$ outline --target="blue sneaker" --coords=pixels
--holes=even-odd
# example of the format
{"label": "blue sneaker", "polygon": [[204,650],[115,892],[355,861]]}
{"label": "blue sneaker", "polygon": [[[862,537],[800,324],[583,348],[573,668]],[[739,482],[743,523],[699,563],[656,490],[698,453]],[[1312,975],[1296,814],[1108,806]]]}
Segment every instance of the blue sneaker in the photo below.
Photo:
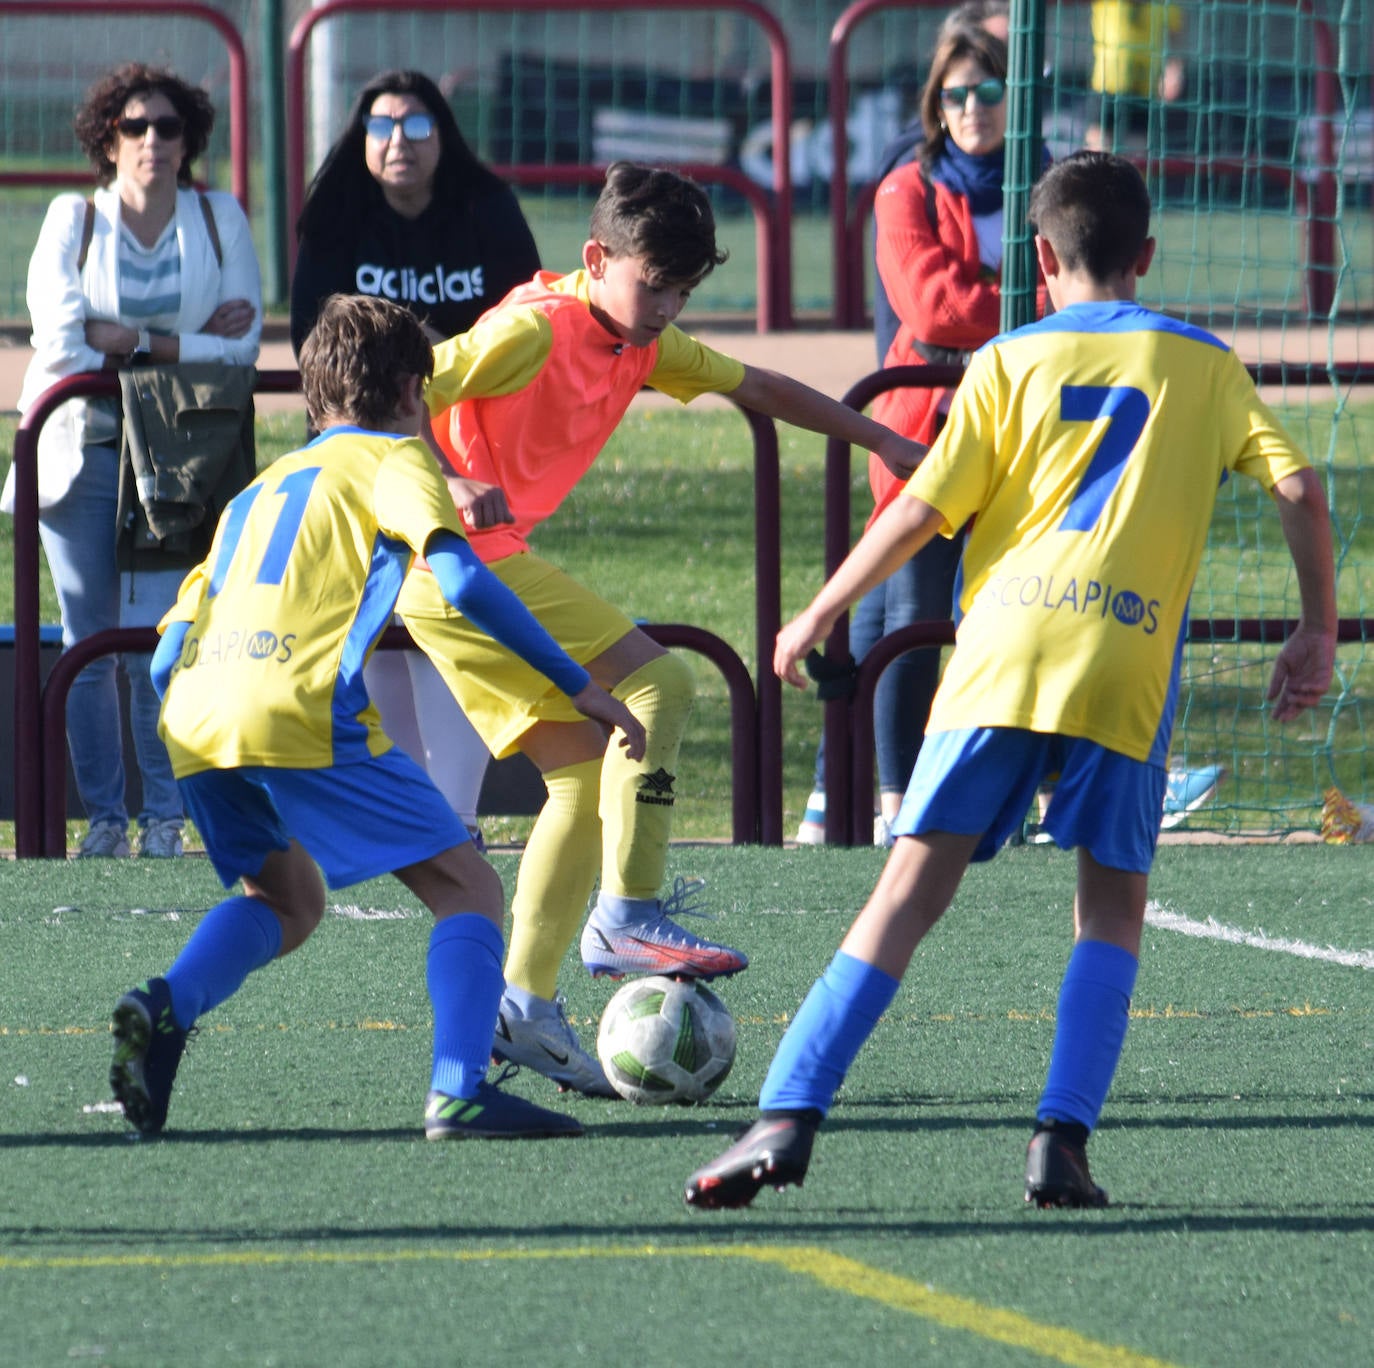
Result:
{"label": "blue sneaker", "polygon": [[[580,946],[584,966],[593,977],[621,978],[627,974],[680,975],[708,980],[731,975],[748,967],[748,957],[738,950],[699,938],[673,921],[673,915],[709,915],[701,910],[704,880],[676,877],[673,892],[660,901],[615,899],[602,892],[583,929]],[[625,905],[634,901],[639,919],[624,923]]]}
{"label": "blue sneaker", "polygon": [[530,1139],[581,1136],[584,1132],[583,1125],[573,1117],[546,1109],[516,1095],[502,1091],[498,1085],[517,1072],[517,1066],[507,1066],[493,1083],[483,1080],[472,1098],[458,1098],[433,1089],[426,1096],[425,1133],[427,1140],[467,1139]]}
{"label": "blue sneaker", "polygon": [[1215,794],[1218,784],[1226,773],[1222,765],[1210,765],[1194,769],[1172,769],[1168,772],[1161,825],[1164,830],[1176,827],[1191,813],[1210,800]]}
{"label": "blue sneaker", "polygon": [[114,1008],[110,1027],[116,1045],[110,1071],[110,1084],[116,1100],[121,1103],[127,1120],[143,1135],[155,1135],[164,1128],[174,1079],[190,1032],[181,1028],[174,1018],[168,985],[162,978],[153,978],[122,996]]}

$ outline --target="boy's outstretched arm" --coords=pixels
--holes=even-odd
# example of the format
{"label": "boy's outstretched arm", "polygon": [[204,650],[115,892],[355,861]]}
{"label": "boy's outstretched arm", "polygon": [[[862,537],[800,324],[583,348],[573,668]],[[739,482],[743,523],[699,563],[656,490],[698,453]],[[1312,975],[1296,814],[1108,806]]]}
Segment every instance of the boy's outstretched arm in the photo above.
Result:
{"label": "boy's outstretched arm", "polygon": [[931,505],[911,495],[900,495],[888,505],[806,609],[779,631],[775,644],[774,671],[779,677],[798,688],[806,688],[806,678],[797,665],[811,649],[827,637],[842,612],[874,586],[888,578],[936,535],[944,520],[942,514]]}
{"label": "boy's outstretched arm", "polygon": [[843,440],[872,452],[899,478],[909,478],[929,449],[923,444],[909,440],[844,404],[794,379],[773,371],[746,365],[744,379],[729,396],[742,405],[800,428]]}
{"label": "boy's outstretched arm", "polygon": [[1274,487],[1282,529],[1295,567],[1301,602],[1301,618],[1296,628],[1280,650],[1267,692],[1275,721],[1287,721],[1319,703],[1330,687],[1334,666],[1337,626],[1333,556],[1328,506],[1320,480],[1310,468],[1281,479]]}
{"label": "boy's outstretched arm", "polygon": [[483,565],[466,541],[452,532],[440,530],[428,538],[424,556],[445,598],[475,625],[544,674],[567,695],[582,714],[622,734],[618,742],[632,761],[643,759],[646,743],[645,728],[624,704],[592,681],[587,671],[570,657],[527,610],[524,602]]}

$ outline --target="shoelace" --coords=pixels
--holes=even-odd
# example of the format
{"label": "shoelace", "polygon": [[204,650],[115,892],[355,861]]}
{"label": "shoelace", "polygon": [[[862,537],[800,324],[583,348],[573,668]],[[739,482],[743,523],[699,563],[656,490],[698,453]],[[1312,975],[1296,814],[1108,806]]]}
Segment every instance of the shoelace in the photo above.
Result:
{"label": "shoelace", "polygon": [[507,1061],[503,1066],[499,1074],[489,1082],[489,1086],[497,1088],[509,1080],[517,1076],[521,1070],[521,1065]]}
{"label": "shoelace", "polygon": [[675,880],[672,892],[660,901],[660,911],[662,916],[676,917],[681,916],[694,916],[716,921],[716,915],[705,910],[705,880],[700,878],[685,878],[679,875]]}

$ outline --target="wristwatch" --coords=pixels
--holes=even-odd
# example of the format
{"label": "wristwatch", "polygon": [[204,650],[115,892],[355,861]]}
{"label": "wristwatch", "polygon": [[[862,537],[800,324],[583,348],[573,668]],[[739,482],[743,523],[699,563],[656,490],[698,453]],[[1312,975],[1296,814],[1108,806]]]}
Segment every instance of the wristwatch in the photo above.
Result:
{"label": "wristwatch", "polygon": [[127,357],[127,364],[137,364],[140,360],[151,359],[151,337],[149,329],[139,329],[137,333],[136,342],[134,347]]}

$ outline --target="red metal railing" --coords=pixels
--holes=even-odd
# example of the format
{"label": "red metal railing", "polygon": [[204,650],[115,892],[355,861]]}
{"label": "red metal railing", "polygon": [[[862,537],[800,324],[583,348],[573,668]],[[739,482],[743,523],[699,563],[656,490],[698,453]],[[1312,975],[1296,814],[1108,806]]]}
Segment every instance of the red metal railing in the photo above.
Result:
{"label": "red metal railing", "polygon": [[[945,0],[857,0],[842,12],[832,28],[827,62],[833,166],[830,195],[831,232],[834,275],[832,322],[837,329],[866,327],[865,282],[866,249],[864,228],[877,186],[865,187],[852,209],[849,202],[847,121],[849,101],[847,62],[849,42],[857,25],[878,11],[893,8],[949,8]],[[1317,173],[1310,195],[1290,167],[1229,162],[1215,165],[1219,172],[1253,175],[1293,185],[1300,206],[1306,210],[1307,254],[1307,298],[1309,312],[1317,317],[1329,313],[1335,294],[1335,220],[1337,201],[1335,139],[1335,118],[1340,102],[1337,80],[1337,47],[1331,28],[1315,14],[1311,0],[1292,0],[1296,8],[1310,18],[1317,59],[1314,94],[1317,123]],[[1211,172],[1213,163],[1173,157],[1141,163],[1169,174]]]}
{"label": "red metal railing", "polygon": [[[220,11],[194,0],[121,0],[117,5],[105,0],[0,0],[0,18],[28,15],[51,19],[58,15],[100,17],[180,16],[207,23],[223,37],[228,55],[229,77],[231,189],[246,215],[249,211],[249,142],[248,69],[244,41],[233,23]],[[47,185],[89,187],[92,179],[90,172],[28,170],[24,171],[0,171],[0,184],[18,186]]]}
{"label": "red metal railing", "polygon": [[[776,16],[757,0],[326,0],[303,15],[291,33],[285,65],[288,205],[288,222],[293,226],[299,218],[306,182],[305,126],[306,122],[305,63],[308,40],[317,23],[339,15],[372,12],[478,13],[596,12],[709,10],[741,15],[759,25],[770,44],[773,148],[773,180],[771,204],[737,169],[705,165],[684,165],[683,170],[698,180],[722,183],[747,195],[759,224],[759,240],[765,254],[759,265],[760,290],[759,331],[792,327],[790,126],[791,122],[791,63],[785,32]],[[563,167],[524,164],[492,167],[497,173],[521,184],[576,184],[601,180],[605,168]],[[288,245],[289,261],[295,262],[294,232]]]}

